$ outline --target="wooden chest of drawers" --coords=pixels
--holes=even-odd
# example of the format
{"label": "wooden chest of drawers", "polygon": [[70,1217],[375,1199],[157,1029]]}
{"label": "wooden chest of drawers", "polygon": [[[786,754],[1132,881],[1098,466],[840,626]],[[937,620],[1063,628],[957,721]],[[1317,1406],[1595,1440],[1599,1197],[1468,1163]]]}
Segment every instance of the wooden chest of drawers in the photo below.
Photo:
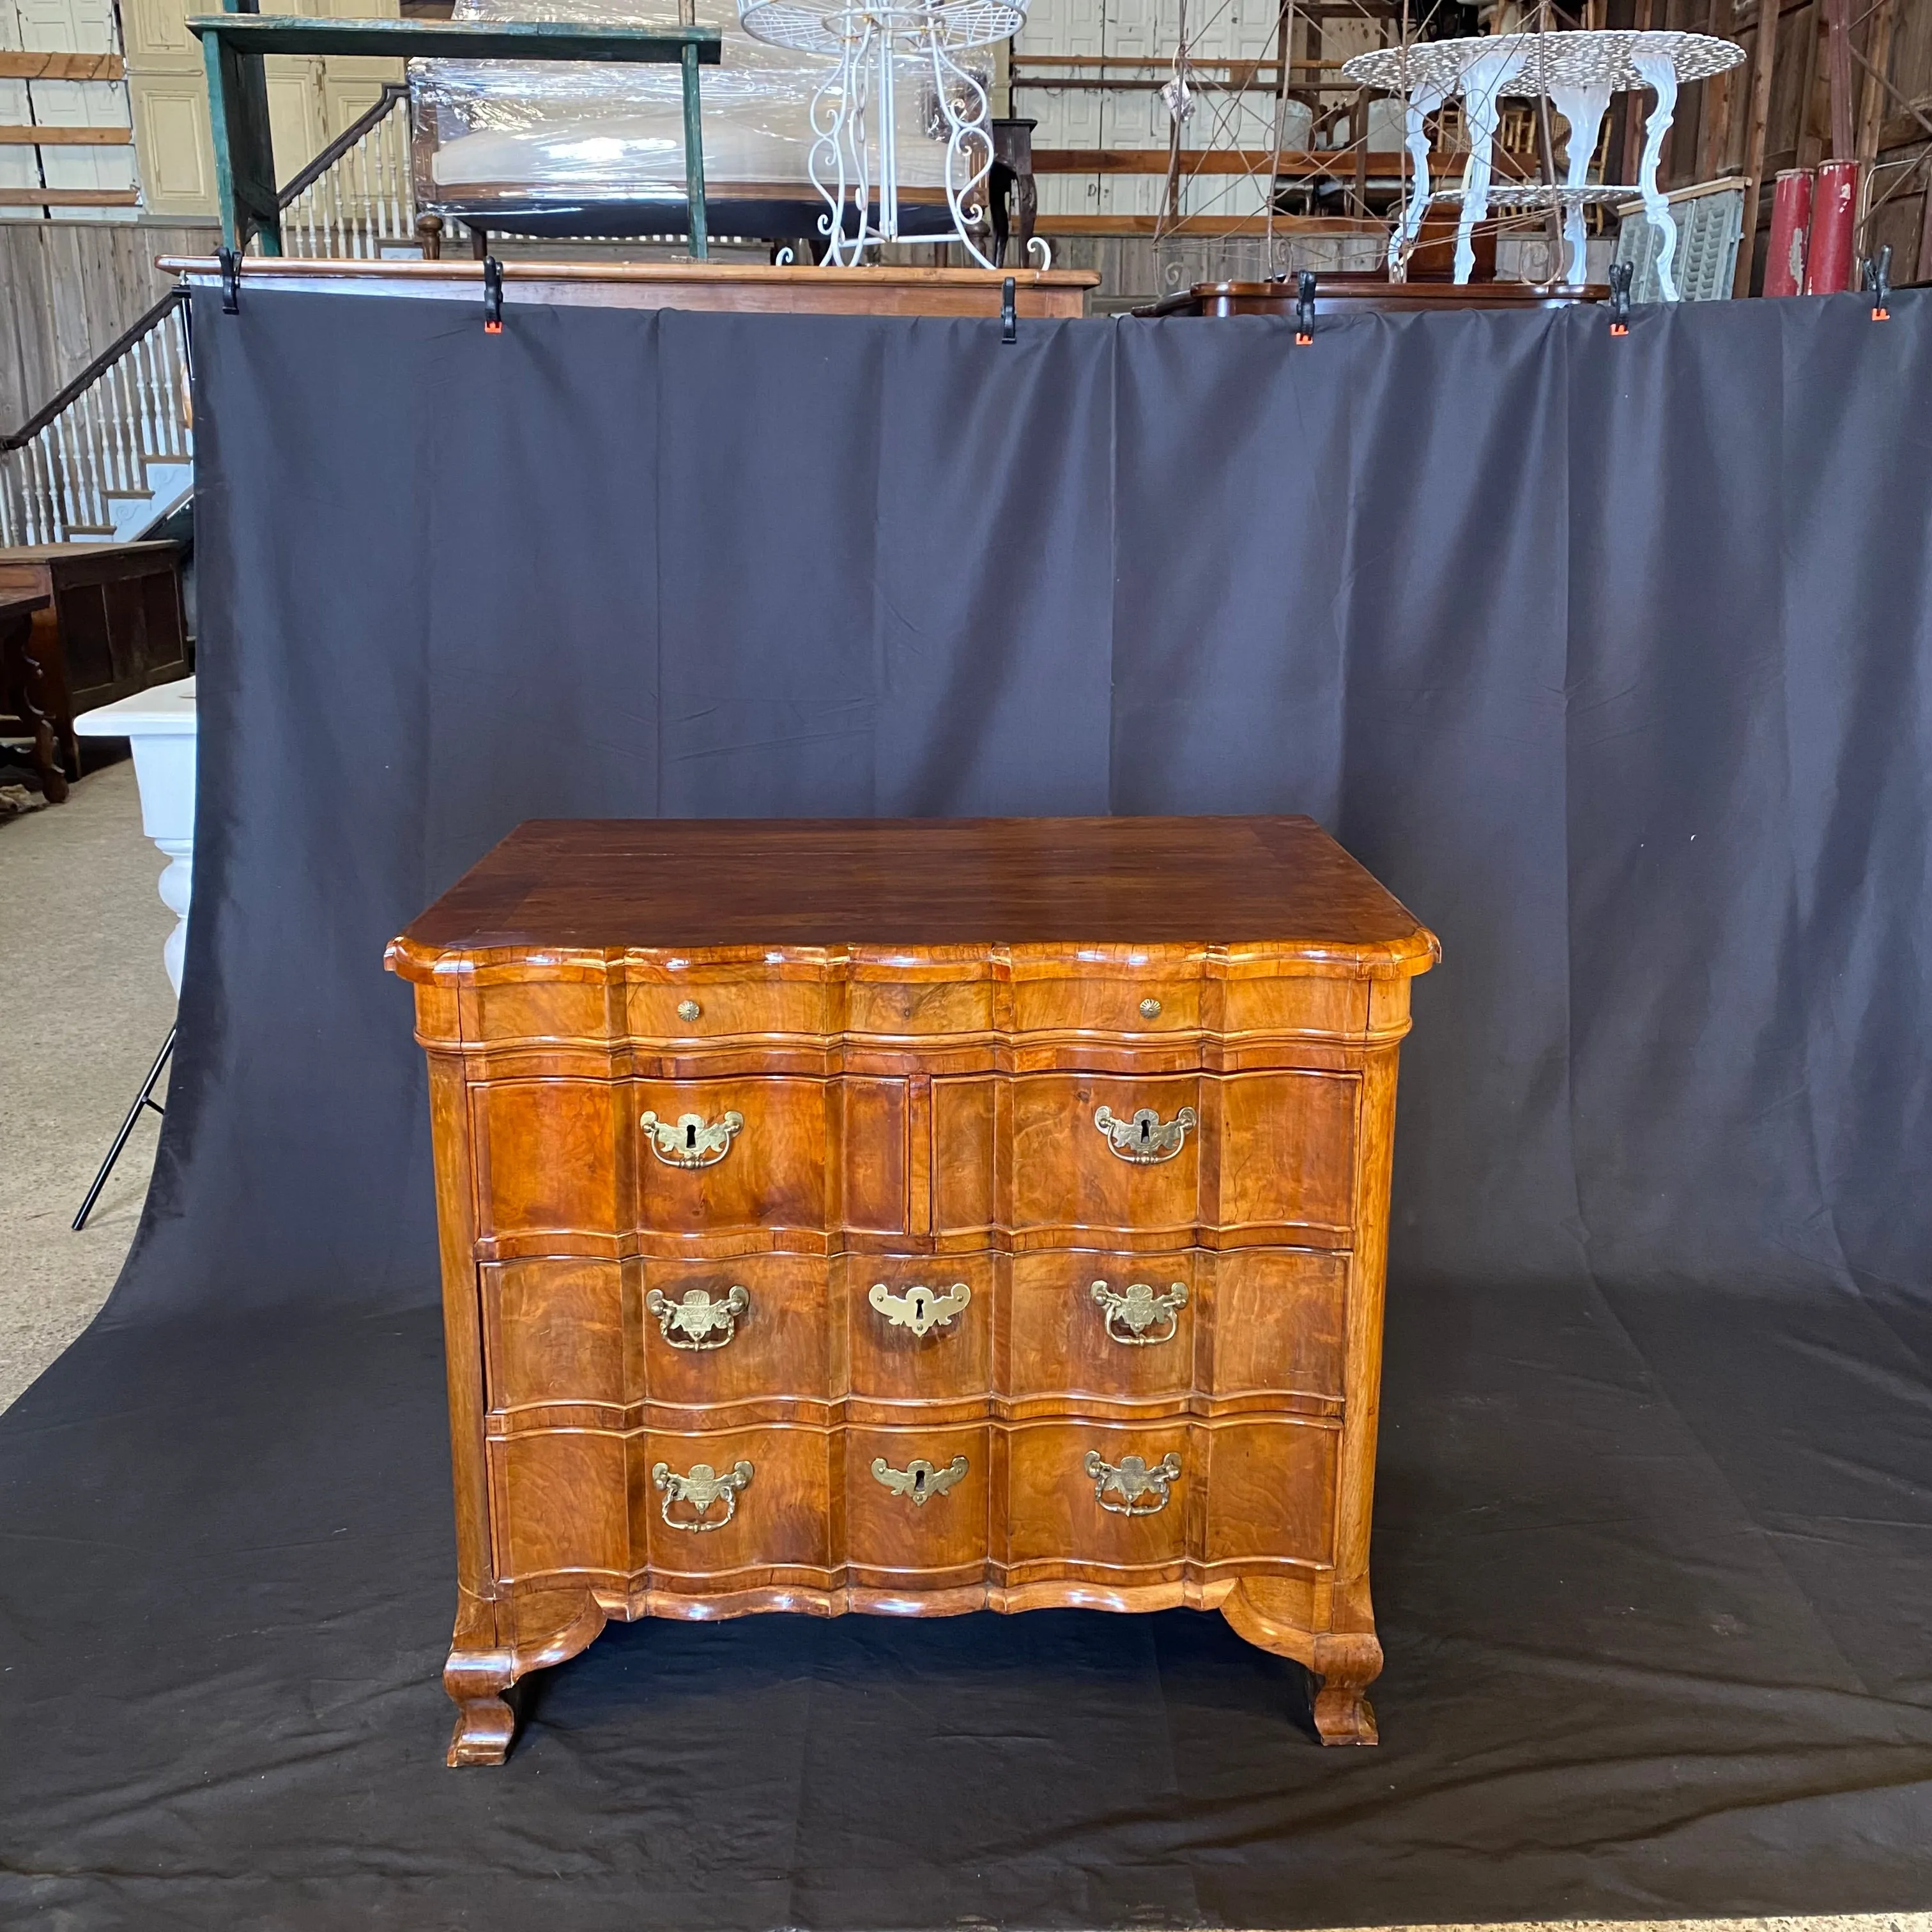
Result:
{"label": "wooden chest of drawers", "polygon": [[982,1609],[1218,1607],[1241,1635],[1317,1672],[1316,1724],[1325,1742],[1374,1742],[1364,1688],[1380,1669],[1367,1576],[1396,1056],[1408,1022],[1408,981],[1437,956],[1434,938],[1308,820],[1205,818],[904,822],[604,821],[523,826],[390,946],[389,964],[414,982],[435,1136],[458,1523],[459,1612],[445,1684],[460,1708],[450,1762],[500,1762],[513,1735],[509,1685],[587,1646],[610,1616],[714,1618],[766,1610],[932,1615]]}

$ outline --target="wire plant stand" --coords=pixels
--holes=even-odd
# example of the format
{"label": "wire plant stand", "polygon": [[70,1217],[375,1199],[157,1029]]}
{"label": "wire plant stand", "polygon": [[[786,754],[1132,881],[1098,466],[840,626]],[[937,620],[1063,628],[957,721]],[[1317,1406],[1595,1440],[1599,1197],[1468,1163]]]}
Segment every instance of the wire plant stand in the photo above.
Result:
{"label": "wire plant stand", "polygon": [[994,160],[988,86],[957,56],[1008,38],[1025,23],[1025,0],[854,0],[849,4],[813,4],[813,0],[739,0],[740,21],[748,34],[771,45],[830,56],[835,62],[812,100],[808,177],[828,207],[818,220],[831,265],[856,266],[868,250],[898,239],[901,233],[897,82],[902,70],[929,79],[932,106],[945,136],[944,189],[956,236],[981,267],[995,266],[974,237],[986,215],[983,191]]}

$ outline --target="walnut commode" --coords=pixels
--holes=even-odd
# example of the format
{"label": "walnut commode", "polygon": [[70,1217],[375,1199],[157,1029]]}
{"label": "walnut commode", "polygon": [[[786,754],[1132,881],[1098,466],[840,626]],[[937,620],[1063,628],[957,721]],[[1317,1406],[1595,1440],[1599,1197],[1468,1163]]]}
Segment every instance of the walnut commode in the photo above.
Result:
{"label": "walnut commode", "polygon": [[957,821],[602,821],[524,825],[389,947],[390,966],[415,983],[435,1138],[458,1526],[459,1614],[444,1681],[460,1709],[449,1762],[500,1762],[515,1721],[502,1694],[520,1676],[580,1652],[612,1616],[706,1618],[765,1610],[928,1615],[1054,1606],[1219,1609],[1240,1635],[1318,1673],[1315,1719],[1324,1742],[1376,1741],[1365,1688],[1381,1669],[1367,1576],[1394,1101],[1411,980],[1437,958],[1434,938],[1310,820],[1282,818]]}

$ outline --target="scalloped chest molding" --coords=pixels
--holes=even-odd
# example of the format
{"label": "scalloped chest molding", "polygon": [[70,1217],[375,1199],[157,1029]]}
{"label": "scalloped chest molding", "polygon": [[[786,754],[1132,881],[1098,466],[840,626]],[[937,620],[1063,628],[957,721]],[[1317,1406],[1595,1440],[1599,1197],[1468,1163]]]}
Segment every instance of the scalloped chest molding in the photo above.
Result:
{"label": "scalloped chest molding", "polygon": [[1219,1609],[1241,1635],[1316,1672],[1316,1723],[1325,1742],[1374,1742],[1365,1688],[1380,1670],[1367,1571],[1396,1067],[1412,978],[1437,957],[1434,938],[1311,821],[1293,818],[947,821],[584,821],[522,826],[389,947],[389,965],[414,984],[435,1138],[456,1488],[460,1607],[444,1682],[460,1710],[449,1762],[500,1762],[513,1736],[510,1684],[588,1645],[610,1616],[713,1618],[760,1610],[923,1615],[1054,1606]]}

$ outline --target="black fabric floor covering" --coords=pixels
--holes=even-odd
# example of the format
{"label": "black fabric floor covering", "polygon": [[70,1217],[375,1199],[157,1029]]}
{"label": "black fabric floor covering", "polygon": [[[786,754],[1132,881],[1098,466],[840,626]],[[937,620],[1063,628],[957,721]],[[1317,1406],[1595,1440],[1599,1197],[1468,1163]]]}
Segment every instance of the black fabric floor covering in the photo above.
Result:
{"label": "black fabric floor covering", "polygon": [[[198,296],[194,317],[201,729],[194,905],[168,1114],[140,1243],[106,1313],[0,1421],[0,1928],[719,1932],[1328,1924],[1932,1908],[1932,295],[1904,291],[1882,328],[1856,297],[1645,309],[1618,339],[1591,310],[1324,321],[1308,349],[1271,321],[1028,324],[634,313],[516,302],[491,336],[471,303],[246,292],[237,316]],[[1202,1615],[801,1619],[618,1628],[524,1690],[525,1735],[500,1770],[444,1769],[453,1562],[424,1071],[383,944],[520,818],[566,815],[920,815],[1212,811],[1311,812],[1443,937],[1403,1054],[1374,1547],[1381,1747],[1321,1750],[1302,1674]]]}
{"label": "black fabric floor covering", "polygon": [[1314,1743],[1304,1673],[1242,1642],[1214,1616],[1059,1612],[922,1622],[760,1617],[720,1625],[614,1625],[580,1659],[530,1682],[518,1749],[500,1771],[442,1768],[449,1711],[437,1679],[452,1594],[439,1329],[432,1313],[189,1319],[95,1329],[25,1397],[0,1436],[0,1495],[8,1537],[0,1922],[12,1927],[577,1928],[1271,1925],[1902,1910],[1932,1902],[1932,1678],[1900,1606],[1927,1574],[1927,1368],[1898,1314],[1869,1303],[1540,1283],[1485,1292],[1407,1280],[1393,1290],[1374,1574],[1388,1668],[1377,1688],[1381,1748],[1326,1751]]}

